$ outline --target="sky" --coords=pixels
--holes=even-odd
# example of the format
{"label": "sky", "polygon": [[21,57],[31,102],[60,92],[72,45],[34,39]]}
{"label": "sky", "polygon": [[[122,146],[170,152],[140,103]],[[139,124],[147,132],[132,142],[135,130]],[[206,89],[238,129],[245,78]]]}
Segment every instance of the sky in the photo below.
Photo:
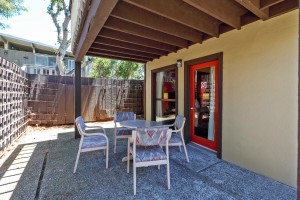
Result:
{"label": "sky", "polygon": [[57,46],[56,42],[57,34],[56,29],[49,14],[47,14],[47,7],[49,4],[49,0],[24,0],[24,6],[28,7],[28,12],[22,12],[21,15],[15,16],[9,19],[5,19],[1,21],[11,27],[4,30],[0,30],[0,33],[7,34],[24,39],[25,39],[42,43],[53,46]]}

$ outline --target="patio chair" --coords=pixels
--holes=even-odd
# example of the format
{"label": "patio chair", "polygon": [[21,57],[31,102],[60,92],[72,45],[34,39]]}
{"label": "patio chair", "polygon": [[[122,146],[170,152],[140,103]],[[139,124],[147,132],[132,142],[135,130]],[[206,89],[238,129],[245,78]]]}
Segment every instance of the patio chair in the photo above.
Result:
{"label": "patio chair", "polygon": [[114,132],[114,153],[116,153],[116,143],[117,139],[127,138],[131,137],[132,133],[132,130],[136,130],[134,128],[118,127],[117,128],[117,123],[120,122],[128,120],[135,120],[136,118],[136,114],[132,112],[116,112],[114,115],[114,125],[115,123]]}
{"label": "patio chair", "polygon": [[189,162],[189,159],[185,144],[184,138],[183,135],[183,130],[186,118],[184,116],[178,115],[177,115],[173,124],[169,125],[169,127],[174,127],[175,130],[172,130],[172,134],[171,138],[169,142],[169,146],[179,146],[180,152],[182,152],[181,147],[182,146],[183,146],[185,153],[187,162]]}
{"label": "patio chair", "polygon": [[[128,140],[128,148],[127,157],[129,157],[131,153],[133,157],[133,185],[134,195],[136,195],[136,167],[144,167],[157,165],[159,166],[164,164],[167,165],[167,188],[170,189],[170,175],[169,158],[169,154],[168,143],[172,133],[168,127],[152,127],[148,128],[139,128],[132,132],[132,138]],[[129,159],[127,159],[127,173],[129,173],[130,163]],[[166,144],[166,152],[163,151],[162,144]]]}
{"label": "patio chair", "polygon": [[[76,173],[76,171],[81,151],[82,152],[86,152],[100,150],[105,150],[103,155],[106,155],[106,168],[108,168],[108,162],[109,156],[108,158],[109,152],[109,141],[105,131],[103,127],[99,126],[94,126],[92,127],[86,126],[81,116],[80,116],[75,119],[75,123],[81,136],[78,153],[77,156],[74,169],[74,173]],[[103,132],[101,134],[100,132],[94,133],[86,133],[87,128],[88,129],[99,129]]]}

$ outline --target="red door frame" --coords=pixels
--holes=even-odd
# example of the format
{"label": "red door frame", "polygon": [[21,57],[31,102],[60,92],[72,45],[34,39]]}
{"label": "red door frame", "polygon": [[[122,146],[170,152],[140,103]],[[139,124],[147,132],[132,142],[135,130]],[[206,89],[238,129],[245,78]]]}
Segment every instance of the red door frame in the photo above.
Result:
{"label": "red door frame", "polygon": [[214,60],[216,61],[207,62],[194,65],[190,67],[190,108],[194,108],[195,102],[195,85],[194,87],[195,81],[195,70],[200,69],[207,68],[213,66],[215,66],[215,103],[214,128],[214,141],[209,140],[195,135],[194,132],[195,131],[194,126],[194,119],[195,111],[194,109],[190,109],[190,129],[191,139],[192,141],[204,146],[215,151],[217,151],[218,145],[218,113],[219,115],[218,108],[218,92],[219,94],[218,87],[218,60]]}

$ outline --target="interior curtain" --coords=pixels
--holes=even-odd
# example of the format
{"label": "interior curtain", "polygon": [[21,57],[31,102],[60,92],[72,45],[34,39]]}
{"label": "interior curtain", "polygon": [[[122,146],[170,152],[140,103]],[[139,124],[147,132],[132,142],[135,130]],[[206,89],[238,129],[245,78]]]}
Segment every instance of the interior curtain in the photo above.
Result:
{"label": "interior curtain", "polygon": [[[163,89],[163,77],[164,73],[162,72],[160,72],[156,74],[156,98],[158,99],[162,99]],[[162,101],[157,101],[156,104],[156,116],[161,117],[162,117]]]}
{"label": "interior curtain", "polygon": [[210,85],[209,83],[210,91],[210,96],[209,94],[210,100],[209,108],[210,112],[209,122],[208,131],[208,139],[214,141],[214,121],[215,103],[215,67],[211,67],[210,70]]}

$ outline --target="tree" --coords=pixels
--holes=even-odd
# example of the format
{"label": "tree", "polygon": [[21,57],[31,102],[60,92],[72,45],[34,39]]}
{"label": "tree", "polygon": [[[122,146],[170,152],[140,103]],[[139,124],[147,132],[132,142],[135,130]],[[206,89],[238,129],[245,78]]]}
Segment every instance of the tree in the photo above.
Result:
{"label": "tree", "polygon": [[[56,53],[56,64],[59,70],[61,75],[64,75],[65,68],[63,62],[64,56],[65,58],[66,51],[70,45],[71,40],[69,37],[69,31],[68,29],[69,23],[71,19],[71,13],[69,9],[69,7],[66,3],[65,0],[50,0],[50,4],[47,9],[47,13],[50,15],[55,26],[57,31],[57,41],[59,45],[59,46]],[[60,25],[59,21],[59,17],[60,18],[63,13],[63,21]]]}
{"label": "tree", "polygon": [[[10,18],[16,15],[22,14],[20,13],[27,10],[27,8],[23,6],[22,7],[23,1],[24,0],[0,0],[0,20],[2,20],[4,18]],[[7,24],[0,22],[0,29],[5,29],[9,27]]]}
{"label": "tree", "polygon": [[127,61],[123,61],[111,59],[103,58],[92,58],[92,69],[90,72],[90,77],[95,78],[112,78],[133,79],[142,79],[144,78],[144,74],[143,67],[141,64]]}

